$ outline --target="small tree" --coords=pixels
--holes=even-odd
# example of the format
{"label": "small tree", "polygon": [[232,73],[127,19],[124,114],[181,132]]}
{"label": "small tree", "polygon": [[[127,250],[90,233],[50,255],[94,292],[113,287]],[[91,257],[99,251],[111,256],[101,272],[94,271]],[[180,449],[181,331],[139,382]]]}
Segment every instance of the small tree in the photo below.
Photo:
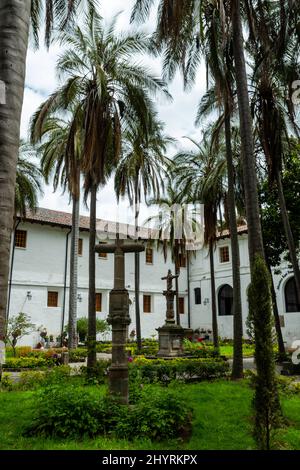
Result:
{"label": "small tree", "polygon": [[35,328],[35,324],[31,323],[30,318],[27,314],[21,312],[16,316],[11,318],[8,323],[7,335],[7,339],[8,343],[12,346],[13,350],[14,358],[16,355],[16,346],[18,341],[23,337],[31,333]]}
{"label": "small tree", "polygon": [[[88,318],[84,317],[77,319],[77,332],[79,336],[79,341],[82,342],[86,342],[87,338],[88,330]],[[108,324],[105,320],[97,319],[96,322],[96,332],[97,334],[104,333],[109,331],[110,327]]]}
{"label": "small tree", "polygon": [[255,415],[255,437],[259,447],[262,450],[270,450],[271,434],[278,425],[281,417],[281,410],[277,386],[276,383],[274,358],[272,338],[273,320],[272,313],[272,302],[270,294],[270,275],[267,269],[265,262],[262,257],[256,255],[253,267],[252,281],[249,290],[250,321],[254,332],[255,344],[255,357],[257,372],[254,401]]}

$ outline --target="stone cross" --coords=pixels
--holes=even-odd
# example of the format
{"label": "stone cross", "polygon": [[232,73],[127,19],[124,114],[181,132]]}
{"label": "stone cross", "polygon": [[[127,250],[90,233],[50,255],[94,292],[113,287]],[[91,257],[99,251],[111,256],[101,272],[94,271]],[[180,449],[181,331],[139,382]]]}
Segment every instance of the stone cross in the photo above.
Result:
{"label": "stone cross", "polygon": [[98,253],[114,253],[114,287],[110,294],[108,322],[112,327],[112,364],[109,370],[109,386],[111,395],[115,396],[122,404],[128,404],[128,358],[125,349],[127,337],[127,327],[131,322],[129,314],[129,296],[128,292],[125,288],[125,253],[132,253],[141,252],[146,249],[143,245],[136,243],[124,243],[117,234],[116,244],[98,244],[94,250]]}
{"label": "stone cross", "polygon": [[172,273],[170,269],[167,276],[162,278],[162,280],[166,280],[167,282],[167,290],[162,293],[166,297],[167,303],[166,319],[167,323],[175,323],[174,302],[174,297],[176,293],[176,291],[172,290],[173,279],[175,279],[179,277],[179,275],[172,275]]}

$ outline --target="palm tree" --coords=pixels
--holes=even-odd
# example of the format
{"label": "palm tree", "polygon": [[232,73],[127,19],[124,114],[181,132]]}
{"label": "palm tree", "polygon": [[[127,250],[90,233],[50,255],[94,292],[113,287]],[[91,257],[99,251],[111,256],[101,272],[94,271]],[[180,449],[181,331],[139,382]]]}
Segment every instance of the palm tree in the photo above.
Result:
{"label": "palm tree", "polygon": [[[14,238],[19,222],[17,224],[16,221],[17,217],[25,218],[28,210],[33,212],[37,210],[39,196],[43,195],[42,186],[42,173],[34,161],[37,157],[36,152],[32,146],[27,142],[21,139],[17,168],[16,184],[15,193],[14,216]],[[9,317],[10,303],[12,281],[15,247],[15,243],[13,243],[11,256],[9,282],[7,307],[6,316],[6,323]]]}
{"label": "palm tree", "polygon": [[218,210],[224,196],[224,177],[226,173],[226,161],[222,152],[212,151],[210,143],[206,135],[200,144],[191,139],[190,140],[196,147],[196,151],[182,151],[175,156],[174,161],[176,168],[175,173],[177,177],[178,186],[189,202],[196,202],[200,201],[204,207],[204,243],[208,247],[210,263],[211,283],[212,309],[212,320],[214,345],[217,349],[219,345],[218,338],[218,332],[215,283],[214,262],[214,253],[217,236],[218,216]]}
{"label": "palm tree", "polygon": [[1,155],[0,170],[1,191],[4,196],[0,198],[0,217],[2,221],[0,225],[0,256],[1,260],[0,273],[0,340],[5,338],[5,323],[9,266],[10,243],[13,224],[16,172],[19,148],[20,132],[20,123],[23,100],[25,80],[26,59],[29,37],[30,26],[32,27],[33,35],[36,45],[38,45],[39,31],[44,19],[45,29],[45,43],[49,47],[54,31],[63,30],[73,25],[80,6],[87,5],[91,10],[96,4],[96,0],[73,0],[68,2],[59,0],[8,0],[1,0],[0,12],[0,87],[2,92],[0,98],[0,151]]}
{"label": "palm tree", "polygon": [[[175,280],[176,302],[176,321],[179,326],[180,324],[179,301],[179,293],[178,278],[180,274],[181,259],[186,256],[186,252],[188,245],[190,233],[189,234],[190,224],[194,225],[194,220],[189,220],[190,214],[187,213],[182,205],[183,201],[183,195],[177,189],[168,177],[166,188],[163,195],[159,197],[153,198],[148,201],[148,205],[157,205],[159,209],[159,215],[148,217],[147,222],[154,222],[155,228],[158,232],[157,245],[157,250],[162,248],[165,261],[167,261],[169,250],[171,251],[171,258],[175,268],[175,275],[178,276]],[[188,223],[183,224],[184,220]]]}
{"label": "palm tree", "polygon": [[67,189],[72,200],[72,227],[71,238],[70,271],[69,308],[68,335],[68,345],[69,349],[73,349],[77,347],[77,334],[76,330],[77,320],[77,295],[78,273],[78,250],[79,228],[80,188],[80,166],[81,144],[82,136],[80,130],[74,132],[71,126],[71,122],[63,120],[55,115],[49,115],[43,122],[41,127],[40,123],[41,113],[43,113],[44,106],[42,105],[32,118],[31,127],[31,139],[33,143],[42,142],[38,149],[39,154],[41,157],[41,168],[47,185],[51,177],[53,177],[53,185],[55,192],[60,184],[64,191]]}
{"label": "palm tree", "polygon": [[22,217],[26,217],[27,210],[35,211],[38,205],[38,199],[42,192],[42,173],[37,166],[33,159],[36,159],[36,152],[32,146],[27,142],[21,139],[17,168],[15,195],[15,206],[14,213]]}
{"label": "palm tree", "polygon": [[144,67],[134,60],[134,56],[149,50],[149,40],[144,33],[115,34],[116,17],[112,20],[111,24],[105,27],[100,17],[93,11],[87,17],[83,28],[78,27],[65,33],[62,39],[65,50],[58,61],[57,70],[63,83],[41,107],[37,126],[41,126],[48,113],[70,111],[72,135],[82,131],[81,165],[84,177],[85,200],[90,194],[90,232],[89,255],[89,301],[88,368],[93,369],[96,363],[96,317],[95,294],[95,254],[96,232],[96,199],[99,186],[104,184],[119,160],[121,149],[122,134],[125,125],[137,121],[146,134],[152,115],[150,111],[153,106],[148,94],[161,93],[169,97],[163,81],[155,77]]}
{"label": "palm tree", "polygon": [[[236,197],[235,170],[233,161],[232,136],[231,120],[236,110],[232,48],[232,34],[228,16],[221,14],[219,4],[211,4],[209,8],[205,9],[203,31],[203,37],[204,51],[208,69],[214,82],[200,103],[196,123],[199,124],[207,114],[217,106],[219,110],[219,117],[212,131],[212,140],[215,148],[220,145],[220,131],[224,135],[225,143],[224,148],[227,164],[227,182],[228,188],[225,207],[230,232],[232,259],[233,293],[234,337],[234,354],[232,372],[232,378],[243,378],[243,349],[242,345],[243,333],[240,270],[240,260],[236,208]],[[185,75],[186,85],[193,81],[193,70],[197,64],[197,56],[201,53],[196,49],[188,60]]]}
{"label": "palm tree", "polygon": [[[286,83],[292,83],[299,75],[300,69],[297,54],[297,44],[300,40],[296,40],[289,25],[289,19],[294,20],[295,10],[292,16],[284,4],[282,14],[272,8],[266,2],[263,8],[259,8],[253,20],[255,24],[255,34],[250,43],[250,50],[254,60],[253,77],[254,91],[252,97],[252,110],[257,133],[261,149],[265,155],[268,168],[270,187],[276,184],[282,221],[289,251],[290,258],[293,268],[299,302],[300,300],[300,272],[295,240],[292,231],[285,199],[282,182],[282,171],[284,164],[284,153],[289,151],[289,128],[298,138],[300,129],[297,123],[294,105],[290,95],[286,90]],[[274,41],[281,46],[279,52],[273,48]],[[272,21],[268,20],[270,15]]]}
{"label": "palm tree", "polygon": [[[115,190],[118,198],[127,195],[131,205],[134,204],[135,224],[135,231],[137,236],[139,224],[139,209],[143,192],[145,201],[152,193],[156,199],[160,194],[160,189],[164,187],[164,180],[163,176],[166,175],[166,170],[170,163],[165,155],[168,144],[173,140],[163,134],[163,127],[162,123],[156,121],[154,116],[147,136],[140,127],[128,128],[124,133],[122,155],[115,174]],[[139,299],[140,289],[140,257],[139,253],[135,253],[135,301],[136,331],[138,351],[141,351],[142,345],[142,341],[140,315],[140,303]]]}

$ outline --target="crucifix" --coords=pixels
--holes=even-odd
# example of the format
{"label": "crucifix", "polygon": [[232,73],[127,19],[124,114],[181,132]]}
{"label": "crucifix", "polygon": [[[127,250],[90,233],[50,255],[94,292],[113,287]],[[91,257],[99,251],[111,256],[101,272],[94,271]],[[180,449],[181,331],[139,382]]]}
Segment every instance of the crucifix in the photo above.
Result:
{"label": "crucifix", "polygon": [[111,395],[115,396],[122,404],[128,404],[128,359],[125,351],[127,327],[131,323],[129,312],[129,294],[125,287],[125,254],[141,252],[146,249],[143,245],[136,243],[125,243],[119,237],[117,233],[116,244],[98,244],[94,250],[98,253],[114,253],[114,287],[110,294],[108,322],[112,327],[112,364],[109,370],[109,387]]}
{"label": "crucifix", "polygon": [[173,281],[173,279],[175,279],[179,277],[178,275],[172,275],[172,273],[170,269],[167,276],[160,279],[168,281],[167,282],[167,290],[164,291],[163,294],[166,298],[167,302],[166,319],[166,323],[174,323],[175,325],[174,303],[174,298],[177,292],[172,289]]}

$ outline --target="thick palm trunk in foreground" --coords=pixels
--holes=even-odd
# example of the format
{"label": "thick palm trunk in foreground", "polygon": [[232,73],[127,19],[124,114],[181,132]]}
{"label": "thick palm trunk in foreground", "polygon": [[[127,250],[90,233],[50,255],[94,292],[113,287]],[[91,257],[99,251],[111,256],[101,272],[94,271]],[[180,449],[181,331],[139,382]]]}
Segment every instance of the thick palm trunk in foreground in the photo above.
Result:
{"label": "thick palm trunk in foreground", "polygon": [[69,349],[75,349],[77,346],[77,299],[78,277],[78,250],[79,228],[79,218],[80,202],[79,198],[73,196],[72,221],[71,247],[70,262],[70,278],[69,301],[69,316],[68,329],[69,327],[68,336],[69,340],[68,343]]}
{"label": "thick palm trunk in foreground", "polygon": [[87,366],[90,371],[96,366],[96,289],[95,285],[96,281],[95,276],[95,259],[96,229],[96,207],[97,189],[97,185],[93,184],[90,194],[90,225],[89,248],[89,300],[88,323],[88,357]]}
{"label": "thick palm trunk in foreground", "polygon": [[20,123],[23,100],[29,27],[31,0],[0,0],[0,7],[0,261],[0,340],[4,340],[5,332],[5,324],[7,301],[11,236],[13,226],[16,170],[19,149]]}
{"label": "thick palm trunk in foreground", "polygon": [[230,235],[231,242],[232,262],[233,290],[233,316],[234,344],[234,349],[232,373],[232,379],[243,378],[243,331],[242,308],[241,293],[240,270],[240,259],[236,213],[234,178],[234,172],[231,142],[231,131],[230,112],[227,103],[225,106],[225,128],[226,150],[228,185],[228,208]]}

